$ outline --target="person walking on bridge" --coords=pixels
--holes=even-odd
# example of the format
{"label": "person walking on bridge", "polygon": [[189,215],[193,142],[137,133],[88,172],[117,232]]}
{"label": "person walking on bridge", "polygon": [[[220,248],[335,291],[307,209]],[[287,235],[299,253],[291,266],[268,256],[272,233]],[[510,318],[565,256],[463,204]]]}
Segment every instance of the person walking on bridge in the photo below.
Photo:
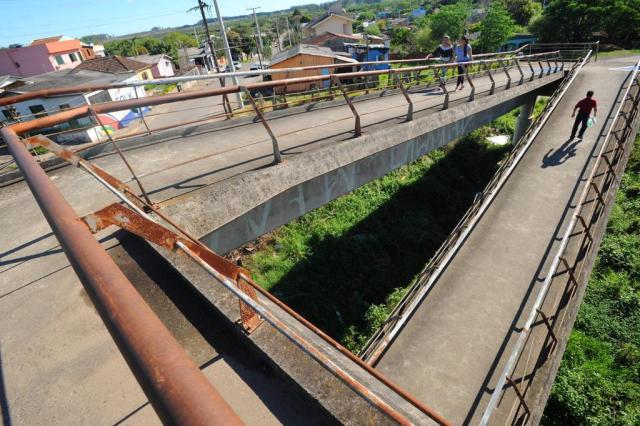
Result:
{"label": "person walking on bridge", "polygon": [[464,83],[466,68],[465,62],[473,61],[472,53],[472,49],[466,36],[462,36],[459,41],[455,48],[455,60],[459,63],[458,68],[458,77],[456,86],[455,90],[464,90]]}
{"label": "person walking on bridge", "polygon": [[[591,112],[593,109],[593,118],[595,118],[597,111],[597,103],[595,99],[593,99],[594,92],[590,90],[586,93],[586,97],[579,101],[575,106],[571,118],[575,117],[575,121],[572,130],[571,139],[574,139],[579,125],[582,125],[578,136],[579,140],[583,138],[585,130],[587,129],[589,120],[591,117]],[[576,117],[576,112],[578,113]]]}

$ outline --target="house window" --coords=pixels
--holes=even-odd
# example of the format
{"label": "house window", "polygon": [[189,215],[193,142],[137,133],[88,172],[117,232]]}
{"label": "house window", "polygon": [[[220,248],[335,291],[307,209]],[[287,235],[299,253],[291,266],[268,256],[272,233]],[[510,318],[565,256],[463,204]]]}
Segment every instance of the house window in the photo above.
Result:
{"label": "house window", "polygon": [[43,117],[48,115],[43,105],[31,105],[33,106],[29,106],[29,109],[34,116],[34,118],[38,118]]}
{"label": "house window", "polygon": [[109,102],[113,100],[107,90],[105,90],[93,95],[88,97],[89,104],[96,104],[100,103]]}
{"label": "house window", "polygon": [[76,62],[78,60],[75,53],[71,53],[68,55],[71,61],[72,62]]}
{"label": "house window", "polygon": [[60,55],[56,55],[55,58],[56,62],[58,65],[62,65],[64,64],[64,60],[62,56]]}
{"label": "house window", "polygon": [[[77,118],[69,119],[68,123],[71,128],[75,128],[82,127]],[[59,107],[60,111],[64,111],[70,109],[72,109],[71,108],[70,104],[60,104]]]}
{"label": "house window", "polygon": [[13,121],[13,119],[12,115],[10,111],[5,109],[6,110],[2,110],[2,112],[7,121]]}
{"label": "house window", "polygon": [[149,78],[147,72],[143,72],[145,73],[142,73],[142,76],[143,80],[148,80]]}

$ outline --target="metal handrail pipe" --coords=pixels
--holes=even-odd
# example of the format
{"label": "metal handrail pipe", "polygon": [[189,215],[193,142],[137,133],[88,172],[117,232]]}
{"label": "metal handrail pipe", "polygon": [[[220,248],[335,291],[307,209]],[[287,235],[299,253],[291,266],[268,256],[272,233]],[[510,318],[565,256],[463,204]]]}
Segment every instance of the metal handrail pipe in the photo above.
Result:
{"label": "metal handrail pipe", "polygon": [[[236,93],[245,90],[280,87],[287,85],[328,80],[378,75],[385,75],[389,73],[399,73],[420,71],[431,69],[450,68],[461,64],[466,66],[496,62],[496,60],[475,60],[462,63],[455,63],[438,64],[387,70],[378,70],[331,74],[285,79],[250,84],[242,86],[229,86],[222,88],[213,88],[190,92],[173,93],[165,95],[108,102],[74,108],[52,115],[24,122],[13,123],[9,126],[18,134],[62,123],[74,118],[82,117],[93,110],[98,114],[148,106],[157,105],[207,97]],[[559,52],[547,52],[539,54],[522,56],[518,60],[533,58],[552,55]]]}
{"label": "metal handrail pipe", "polygon": [[52,182],[11,129],[4,127],[0,131],[36,200],[82,284],[110,333],[160,419],[167,424],[208,425],[244,424],[237,415],[198,368],[98,242]]}
{"label": "metal handrail pipe", "polygon": [[[497,384],[481,420],[480,425],[486,425],[488,422],[501,394],[507,377],[511,372],[515,365],[522,351],[538,312],[544,301],[556,271],[561,261],[561,257],[566,250],[580,214],[580,208],[585,202],[590,190],[590,184],[593,180],[614,128],[618,121],[625,103],[623,100],[618,107],[614,116],[615,118],[607,133],[597,156],[597,160],[592,169],[588,178],[585,182],[583,190],[578,201],[575,205],[577,206],[566,229],[547,274],[531,309],[527,320],[512,351],[508,361]],[[638,74],[638,67],[640,67],[640,62],[639,60],[631,74],[630,83],[621,99],[626,100]]]}
{"label": "metal handrail pipe", "polygon": [[[194,81],[199,81],[231,77],[246,77],[248,76],[282,74],[321,69],[329,69],[348,68],[356,66],[423,62],[428,61],[424,58],[416,59],[360,62],[352,63],[317,65],[312,66],[238,72],[230,73],[219,73],[196,76],[182,76],[129,82],[70,86],[62,88],[45,89],[4,98],[0,98],[0,106],[4,106],[24,101],[41,97],[49,97],[111,89],[133,87],[139,87],[149,85],[171,84]],[[515,54],[522,50],[473,55],[477,57],[486,57],[500,55]]]}
{"label": "metal handrail pipe", "polygon": [[[422,286],[414,293],[412,300],[404,299],[393,309],[388,318],[393,318],[401,310],[411,313],[416,309],[429,290],[436,282],[445,268],[457,252],[498,193],[498,189],[492,189],[483,199],[474,216],[467,216],[469,212],[465,215],[454,229],[460,229],[460,234],[454,245],[449,248],[424,284],[416,282],[415,287]],[[527,152],[528,148],[540,131],[543,125],[547,122],[550,115],[575,79],[577,74],[588,61],[591,55],[591,50],[579,66],[573,70],[573,74],[548,110],[548,114],[541,116],[527,143],[517,153],[513,161],[498,178],[495,188],[501,188],[510,176],[522,157]],[[410,315],[401,315],[394,323],[390,330],[382,334],[383,340],[370,355],[369,346],[375,341],[378,333],[374,334],[365,345],[365,349],[360,355],[368,355],[369,362],[374,364],[404,326]],[[459,227],[465,220],[469,220],[465,227]],[[485,191],[492,185],[493,181],[486,186]],[[411,289],[408,294],[411,294]]]}

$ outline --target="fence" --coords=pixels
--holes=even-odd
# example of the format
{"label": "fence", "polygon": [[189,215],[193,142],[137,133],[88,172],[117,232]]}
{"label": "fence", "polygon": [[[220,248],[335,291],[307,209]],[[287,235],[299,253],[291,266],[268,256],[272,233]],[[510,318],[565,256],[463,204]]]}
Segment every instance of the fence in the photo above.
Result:
{"label": "fence", "polygon": [[[619,107],[613,117],[613,122],[606,136],[589,175],[585,182],[574,212],[563,236],[548,272],[517,341],[503,370],[481,421],[481,425],[487,425],[500,400],[506,391],[513,389],[518,402],[524,411],[523,421],[529,420],[531,414],[526,402],[527,388],[523,389],[528,375],[528,358],[521,379],[512,378],[528,345],[533,349],[535,345],[530,338],[533,328],[542,326],[546,328],[545,343],[551,339],[551,347],[542,346],[540,357],[553,351],[559,342],[555,332],[561,329],[567,320],[567,309],[563,309],[577,294],[579,285],[586,285],[590,268],[589,258],[599,246],[598,237],[595,232],[596,227],[604,227],[624,170],[639,124],[638,107],[640,100],[640,79],[638,73],[639,61],[630,76]],[[553,284],[564,287],[563,291],[553,301],[547,299]]]}
{"label": "fence", "polygon": [[474,201],[469,209],[453,230],[448,237],[413,283],[408,292],[392,311],[387,319],[365,345],[359,356],[370,364],[375,365],[377,361],[414,311],[452,258],[496,195],[497,191],[505,182],[541,128],[548,119],[573,81],[576,75],[589,60],[590,52],[582,61],[574,65],[569,74],[547,103],[544,109],[513,149],[508,159],[504,161],[492,179],[481,194]]}
{"label": "fence", "polygon": [[[285,321],[259,303],[259,297],[267,299],[304,327],[317,335],[330,347],[433,420],[441,424],[450,424],[447,420],[349,351],[272,295],[253,282],[248,272],[212,252],[155,207],[113,138],[108,136],[117,153],[129,169],[143,196],[98,167],[41,135],[19,140],[18,136],[79,117],[95,116],[99,113],[236,93],[245,93],[252,109],[272,138],[275,162],[281,160],[277,137],[272,133],[265,116],[250,92],[254,90],[303,82],[329,81],[332,93],[334,88],[350,107],[355,119],[354,135],[361,135],[359,114],[345,87],[347,79],[385,75],[386,79],[378,78],[378,87],[388,87],[391,80],[408,102],[407,121],[412,119],[413,103],[408,94],[409,86],[418,86],[431,73],[428,81],[443,88],[443,109],[448,108],[449,94],[442,79],[448,69],[455,68],[459,64],[439,64],[386,70],[333,74],[203,90],[189,93],[180,93],[79,107],[30,121],[15,123],[0,130],[26,179],[82,282],[94,300],[115,340],[122,343],[121,349],[138,377],[138,368],[147,374],[171,365],[171,359],[159,356],[151,363],[144,355],[128,346],[139,339],[140,329],[129,330],[125,325],[114,325],[113,315],[137,295],[128,295],[108,306],[104,301],[111,298],[107,292],[115,288],[113,280],[115,264],[105,261],[94,265],[91,261],[99,247],[93,238],[93,248],[85,251],[80,239],[89,246],[90,231],[96,232],[110,225],[116,225],[163,247],[184,253],[238,298],[241,323],[247,332],[251,332],[264,320],[302,349],[337,377],[399,424],[410,424],[405,416],[306,340]],[[80,223],[74,213],[27,151],[27,147],[40,146],[88,173],[120,199],[124,204],[113,204],[83,219],[86,225]],[[507,78],[506,88],[511,87],[513,70],[517,70],[514,84],[524,84],[523,65],[531,69],[530,80],[562,70],[557,51],[526,56],[473,61],[464,64],[464,74],[472,90],[467,100],[474,100],[475,93],[474,77],[487,75],[491,84],[490,94],[495,91],[494,72],[504,73]],[[159,413],[165,413],[169,418],[176,413],[182,413],[181,408],[162,402],[165,390],[148,385],[154,380],[143,374],[139,379],[152,402]],[[180,398],[191,400],[190,410],[196,411],[201,404],[208,404],[205,398],[211,391],[195,396],[196,386],[191,391],[180,394]],[[132,316],[140,309],[149,309],[142,306],[130,307]],[[63,225],[73,221],[74,228],[66,232]],[[157,345],[170,338],[159,334]],[[51,201],[49,193],[59,194]],[[155,316],[148,321],[159,321]],[[220,406],[211,402],[210,407]],[[61,211],[56,207],[65,205]]]}

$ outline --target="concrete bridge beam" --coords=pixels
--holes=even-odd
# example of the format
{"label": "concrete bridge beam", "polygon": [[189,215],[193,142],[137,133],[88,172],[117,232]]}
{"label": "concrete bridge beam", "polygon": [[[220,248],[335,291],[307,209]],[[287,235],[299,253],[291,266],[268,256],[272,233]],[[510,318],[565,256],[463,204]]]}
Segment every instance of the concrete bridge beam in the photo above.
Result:
{"label": "concrete bridge beam", "polygon": [[530,126],[532,122],[532,117],[534,110],[537,98],[535,94],[527,98],[520,107],[520,113],[516,125],[512,141],[514,144],[520,140]]}

